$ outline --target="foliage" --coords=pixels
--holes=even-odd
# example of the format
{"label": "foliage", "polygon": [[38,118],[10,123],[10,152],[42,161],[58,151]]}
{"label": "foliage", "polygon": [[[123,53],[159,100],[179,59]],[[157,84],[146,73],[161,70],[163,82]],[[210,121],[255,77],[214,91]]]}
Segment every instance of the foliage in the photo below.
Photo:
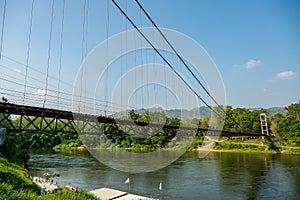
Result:
{"label": "foliage", "polygon": [[67,200],[99,200],[96,197],[86,191],[82,191],[77,193],[75,192],[70,191],[66,192],[59,191],[55,193],[49,194],[40,194],[31,190],[21,189],[17,190],[13,188],[13,185],[5,183],[0,183],[0,197],[1,199],[10,200]]}
{"label": "foliage", "polygon": [[287,112],[286,116],[278,114],[273,116],[272,118],[272,122],[271,129],[272,133],[280,137],[284,140],[285,140],[291,145],[296,146],[300,146],[300,117],[299,119],[300,113],[300,102],[298,103],[292,104],[286,108]]}
{"label": "foliage", "polygon": [[10,162],[6,159],[2,158],[0,158],[0,182],[3,183],[7,183],[12,185],[13,187],[13,189],[29,189],[33,190],[38,191],[36,186],[25,176],[25,170],[21,167],[15,164]]}
{"label": "foliage", "polygon": [[208,128],[209,126],[209,118],[208,117],[204,117],[200,119],[200,128]]}
{"label": "foliage", "polygon": [[77,136],[79,135],[73,135],[71,136],[75,139],[69,139],[71,138],[66,139],[62,139],[62,143],[59,144],[54,147],[53,149],[65,149],[63,150],[75,148],[82,145],[83,144],[79,137]]}
{"label": "foliage", "polygon": [[[215,148],[220,149],[226,150],[237,149],[247,151],[253,150],[254,151],[264,151],[265,149],[279,151],[278,145],[281,149],[284,145],[299,147],[300,145],[300,121],[299,117],[300,113],[300,102],[298,103],[292,104],[286,108],[286,115],[281,113],[277,113],[267,119],[270,131],[275,137],[276,138],[272,138],[273,142],[268,142],[265,147],[259,146],[252,146],[246,143],[248,139],[245,141],[240,141],[240,144],[230,142],[218,143]],[[227,116],[224,125],[223,129],[226,130],[240,132],[240,131],[247,132],[251,132],[260,133],[260,113],[266,113],[266,110],[262,109],[251,110],[243,108],[239,108],[233,109],[230,105],[225,108]],[[192,144],[191,148],[196,148],[202,145],[201,140],[195,139]],[[219,120],[214,116],[209,119],[210,126],[214,126]],[[204,120],[207,122],[208,118],[204,118],[200,119],[200,127],[203,128]]]}
{"label": "foliage", "polygon": [[[77,134],[51,134],[44,132],[46,133],[17,133],[7,134],[4,145],[0,145],[0,155],[9,159],[10,161],[19,163],[26,162],[29,158],[27,154],[23,152],[19,152],[18,148],[19,149],[46,149],[53,148],[61,143],[61,146],[68,147],[80,146],[82,144]],[[47,119],[43,120],[40,118],[36,118],[32,120],[34,124],[20,123],[21,120],[19,116],[18,118],[14,120],[8,119],[1,123],[2,128],[12,128],[11,124],[18,125],[23,127],[27,126],[27,129],[33,130],[41,125],[41,127],[46,127],[51,121],[51,119]],[[63,128],[65,122],[59,121],[56,128],[59,129]],[[4,96],[0,101],[4,103],[8,103],[8,101]],[[69,127],[65,127],[63,131],[69,131]],[[0,120],[3,119],[4,115],[0,113]]]}
{"label": "foliage", "polygon": [[26,166],[26,164],[30,157],[26,151],[20,151],[18,148],[18,142],[13,134],[6,134],[5,143],[2,145],[0,145],[0,156],[7,159],[11,162],[15,163],[19,165],[23,165]]}
{"label": "foliage", "polygon": [[270,129],[272,133],[276,136],[279,136],[279,129],[278,124],[284,117],[285,116],[279,113],[276,114],[271,117],[271,122]]}
{"label": "foliage", "polygon": [[230,150],[235,150],[252,151],[264,151],[265,149],[264,147],[256,145],[250,144],[233,143],[229,142],[230,143],[216,143],[215,149]]}
{"label": "foliage", "polygon": [[224,124],[224,128],[225,130],[241,132],[252,132],[259,133],[260,131],[260,113],[264,113],[267,111],[262,109],[260,110],[256,110],[250,111],[249,109],[241,108],[232,109],[232,107],[228,106],[226,108],[226,114],[227,116]]}
{"label": "foliage", "polygon": [[[164,112],[160,111],[151,111],[143,109],[137,111],[131,110],[123,119],[130,119],[141,124],[133,129],[128,125],[122,125],[99,123],[104,135],[86,135],[79,138],[78,135],[70,134],[65,134],[61,135],[55,134],[16,134],[13,136],[7,134],[5,145],[0,146],[0,155],[20,164],[28,159],[27,155],[19,152],[17,149],[45,149],[49,148],[64,149],[73,148],[82,145],[82,142],[90,147],[110,148],[115,146],[121,148],[136,148],[153,149],[165,147],[175,138],[177,132],[176,128],[153,128],[147,127],[147,123],[152,123],[174,125],[180,125],[204,128],[212,127],[217,128],[222,124],[220,116],[213,115],[209,117],[205,116],[199,119],[194,118],[190,120],[186,120],[182,121],[176,118],[168,118]],[[300,102],[289,105],[286,109],[286,114],[282,114],[283,112],[277,113],[267,119],[270,131],[273,135],[280,139],[278,143],[296,146],[300,146]],[[233,109],[231,106],[223,107],[226,112],[226,117],[223,128],[224,130],[240,132],[248,132],[261,133],[259,113],[267,113],[266,109],[258,109],[252,110],[244,108],[237,108]],[[202,138],[196,138],[192,143],[191,148],[195,148],[202,144]],[[10,128],[10,123],[19,123],[19,119],[9,121],[1,126]],[[41,123],[46,126],[47,122],[37,119],[33,121],[37,125]],[[7,102],[6,98],[2,98],[1,102]],[[214,108],[216,112],[220,111],[220,108]],[[58,128],[63,127],[63,123],[58,125]],[[1,113],[0,119],[4,117]],[[273,148],[271,145],[269,148]]]}
{"label": "foliage", "polygon": [[18,148],[23,149],[46,149],[53,148],[56,146],[61,144],[70,146],[71,147],[75,146],[79,146],[82,144],[77,134],[54,134],[44,133],[46,134],[38,133],[29,133],[25,134],[19,133],[21,134],[15,134],[14,136],[18,142]]}
{"label": "foliage", "polygon": [[63,200],[67,199],[74,200],[83,200],[87,199],[96,200],[97,198],[90,194],[85,191],[79,192],[73,192],[63,189],[55,193],[51,194],[41,194],[37,186],[29,179],[25,175],[25,170],[21,167],[10,162],[4,158],[0,158],[0,199],[13,200],[18,200],[23,199],[30,200],[34,200],[38,199],[43,200],[58,200],[56,199]]}
{"label": "foliage", "polygon": [[[168,144],[176,135],[176,128],[159,128],[141,127],[133,129],[129,126],[124,125],[121,130],[118,125],[112,124],[107,124],[101,123],[100,126],[107,138],[111,142],[110,145],[114,144],[116,147],[123,148],[143,148],[153,150],[157,148],[161,148]],[[149,123],[151,120],[151,123],[158,123],[163,122],[168,125],[180,125],[180,120],[176,118],[167,118],[164,112],[154,111],[146,111],[141,114],[131,110],[129,113],[129,118],[137,122]],[[96,146],[101,148],[109,146],[106,140],[102,137],[96,139],[101,144],[95,144],[92,138],[96,138],[96,136],[84,136],[83,138],[85,145],[87,141],[89,141],[88,146]]]}
{"label": "foliage", "polygon": [[274,150],[278,151],[279,150],[278,146],[276,146],[274,142],[270,142],[269,144],[268,142],[268,149],[270,150]]}
{"label": "foliage", "polygon": [[287,116],[293,116],[295,119],[300,120],[300,100],[299,103],[292,104],[286,108],[287,112]]}
{"label": "foliage", "polygon": [[198,136],[200,137],[195,137],[190,146],[190,149],[194,149],[201,146],[203,142],[204,138],[203,136]]}
{"label": "foliage", "polygon": [[67,200],[65,199],[72,200],[100,200],[94,196],[86,191],[82,191],[78,193],[74,192],[67,191],[69,192],[58,191],[57,193],[51,194],[44,194],[40,196],[39,195],[39,199],[52,200]]}

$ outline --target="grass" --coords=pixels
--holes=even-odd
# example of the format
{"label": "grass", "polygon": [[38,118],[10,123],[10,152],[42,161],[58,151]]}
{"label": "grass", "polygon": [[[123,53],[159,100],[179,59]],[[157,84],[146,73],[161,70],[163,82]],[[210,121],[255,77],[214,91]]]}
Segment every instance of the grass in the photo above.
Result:
{"label": "grass", "polygon": [[3,158],[0,158],[0,183],[6,183],[12,185],[14,189],[18,190],[21,189],[26,189],[34,191],[38,191],[38,189],[35,185],[31,180],[27,178],[25,174],[26,172],[23,168],[18,165],[11,163],[7,160]]}
{"label": "grass", "polygon": [[74,143],[64,144],[66,143],[62,143],[58,145],[57,145],[52,149],[57,150],[69,150],[76,149],[78,146]]}
{"label": "grass", "polygon": [[38,199],[43,200],[66,200],[64,199],[73,200],[97,200],[97,198],[90,194],[86,191],[74,192],[64,188],[54,193],[50,194],[41,193],[37,186],[26,176],[26,170],[18,165],[11,163],[6,159],[0,157],[0,199],[5,200],[34,200]]}
{"label": "grass", "polygon": [[[220,137],[215,146],[214,145],[214,150],[220,151],[241,152],[252,152],[273,153],[298,154],[300,154],[300,147],[294,147],[291,145],[286,143],[278,138],[274,138],[272,144],[269,140],[265,139],[260,138],[262,137],[252,138],[234,138]],[[190,149],[191,150],[198,149],[196,148],[201,147],[201,142],[202,142],[201,138],[198,138],[194,140]]]}
{"label": "grass", "polygon": [[232,143],[217,143],[214,149],[219,150],[236,150],[248,152],[253,151],[258,152],[262,152],[266,151],[266,148],[263,146],[254,145],[250,144],[246,144]]}

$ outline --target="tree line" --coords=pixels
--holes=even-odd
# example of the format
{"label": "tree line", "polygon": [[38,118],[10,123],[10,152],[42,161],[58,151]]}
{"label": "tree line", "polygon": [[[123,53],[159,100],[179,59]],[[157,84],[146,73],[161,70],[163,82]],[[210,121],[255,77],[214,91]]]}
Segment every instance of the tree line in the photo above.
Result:
{"label": "tree line", "polygon": [[[112,144],[121,148],[159,148],[163,147],[172,141],[176,135],[177,129],[172,129],[161,128],[160,130],[148,129],[141,127],[135,130],[128,126],[122,129],[117,125],[100,123],[100,127],[105,136],[92,136],[80,137],[76,134],[46,134],[48,133],[28,134],[21,133],[13,134],[7,134],[6,140],[11,146],[13,141],[17,149],[39,149],[52,148],[58,145],[64,144],[70,147],[75,147],[82,144],[90,144],[95,147],[108,147]],[[291,144],[296,146],[300,146],[300,101],[286,107],[287,113],[282,115],[278,113],[268,117],[269,132],[274,136]],[[257,133],[261,132],[260,121],[260,113],[265,113],[266,109],[256,110],[251,110],[244,108],[233,108],[227,105],[224,109],[226,113],[223,129],[228,131]],[[167,117],[165,113],[160,111],[146,111],[141,115],[132,110],[127,115],[122,118],[126,119],[130,119],[136,122],[149,123],[159,123],[163,122],[170,125],[198,126],[202,128],[217,127],[220,120],[220,116],[204,117],[199,119],[183,120]],[[0,147],[0,153],[3,154],[4,145]],[[9,123],[1,125],[9,129]],[[13,123],[18,123],[18,119],[10,121]],[[2,98],[2,102],[7,102],[7,100]],[[0,114],[0,120],[4,117]],[[141,138],[139,132],[143,132]],[[36,123],[39,123],[37,119]],[[152,133],[156,131],[158,133]]]}

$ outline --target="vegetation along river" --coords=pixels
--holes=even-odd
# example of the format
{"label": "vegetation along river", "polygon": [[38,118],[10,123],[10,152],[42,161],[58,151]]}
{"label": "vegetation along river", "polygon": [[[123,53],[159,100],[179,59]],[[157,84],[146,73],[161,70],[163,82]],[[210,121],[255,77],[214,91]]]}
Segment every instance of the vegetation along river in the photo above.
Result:
{"label": "vegetation along river", "polygon": [[[30,151],[29,172],[32,175],[41,175],[46,171],[59,171],[62,175],[54,180],[61,185],[70,184],[81,189],[91,190],[104,187],[109,187],[124,190],[129,190],[133,193],[137,193],[158,198],[160,197],[159,182],[162,181],[162,199],[254,199],[300,199],[300,155],[294,155],[263,154],[255,153],[235,153],[211,152],[205,159],[200,160],[196,152],[187,152],[179,159],[167,167],[154,172],[135,174],[130,174],[112,169],[100,163],[96,160],[87,152],[81,152],[75,151],[59,153],[47,150],[47,151]],[[130,185],[123,182],[130,176]]]}

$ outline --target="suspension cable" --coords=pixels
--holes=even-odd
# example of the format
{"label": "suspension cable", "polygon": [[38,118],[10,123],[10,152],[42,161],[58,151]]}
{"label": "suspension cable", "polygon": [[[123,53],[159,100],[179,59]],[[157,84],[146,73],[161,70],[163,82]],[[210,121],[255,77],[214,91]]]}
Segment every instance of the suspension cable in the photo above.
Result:
{"label": "suspension cable", "polygon": [[[17,86],[23,86],[22,80],[18,79],[15,78],[7,74],[4,75],[8,77],[9,78],[0,77],[0,80],[4,81],[8,83],[13,84]],[[49,89],[48,92],[48,97],[51,97],[50,101],[48,98],[47,102],[51,102],[51,99],[55,99],[53,98],[57,97],[51,94],[56,94],[57,91]],[[98,104],[96,101],[95,105],[101,107],[105,107],[105,104],[103,104],[108,102],[99,101],[98,99]],[[111,108],[116,109],[124,107],[124,105],[120,104],[114,103],[115,106],[111,106]],[[28,84],[27,87],[31,89],[39,90],[40,88],[37,86]],[[14,93],[21,93],[22,95],[22,92],[15,90],[4,89],[5,90],[10,91]],[[69,98],[67,98],[61,97],[61,99],[66,101],[68,102],[70,101]],[[61,93],[68,96],[71,96],[71,94],[62,92]],[[38,95],[40,94],[33,93],[30,95]],[[29,96],[27,96],[26,100],[30,99],[29,98]],[[16,79],[17,81],[12,80],[12,79]],[[3,89],[1,86],[0,89]],[[88,98],[91,99],[93,100],[93,98]],[[74,101],[77,102],[79,101]],[[18,81],[20,82],[17,82]],[[22,97],[21,98],[22,100]]]}
{"label": "suspension cable", "polygon": [[62,20],[61,25],[60,42],[60,46],[59,59],[59,63],[58,78],[57,93],[58,91],[57,102],[57,109],[59,109],[60,97],[60,88],[61,76],[62,62],[63,46],[63,42],[64,26],[65,10],[65,0],[63,0],[62,11]]}
{"label": "suspension cable", "polygon": [[[85,14],[86,15],[85,18],[86,22],[85,31],[85,58],[87,57],[88,51],[88,34],[89,22],[88,24],[89,20],[89,0],[87,0]],[[86,101],[87,93],[86,95],[87,89],[87,70],[85,65],[84,68],[84,78],[85,76],[84,85],[84,97],[85,101],[84,106],[84,111],[85,109]]]}
{"label": "suspension cable", "polygon": [[[127,52],[128,46],[128,40],[127,36],[128,30],[128,23],[126,19],[125,21],[125,32],[126,30],[125,35],[125,52]],[[125,55],[125,73],[129,72],[128,71],[128,55]],[[126,96],[125,96],[126,98],[124,99],[128,99],[128,79],[125,79],[126,83],[125,82],[126,86],[125,88],[126,93],[125,91]],[[125,9],[127,13],[128,10],[128,1],[126,0],[126,5]],[[127,108],[129,107],[125,108],[125,109],[129,109]]]}
{"label": "suspension cable", "polygon": [[[121,40],[120,44],[121,42],[120,49],[121,55],[120,59],[121,65],[120,63],[121,67],[120,71],[121,75],[122,78],[123,74],[123,36],[121,36]],[[120,32],[123,32],[123,16],[121,12],[120,15],[121,20],[120,27]],[[123,87],[123,83],[121,86],[121,100],[124,99],[123,96],[123,91],[124,93]]]}
{"label": "suspension cable", "polygon": [[6,13],[7,2],[8,1],[4,0],[3,11],[2,21],[1,34],[0,49],[0,61],[2,57],[3,42],[4,34],[5,21],[6,15]]}
{"label": "suspension cable", "polygon": [[[4,73],[3,75],[7,77],[9,77],[9,79],[5,79],[0,77],[1,80],[14,84],[21,86],[23,86],[22,81],[23,83],[22,79],[19,79],[14,76],[9,75],[8,73]],[[104,102],[107,106],[107,103],[110,103],[114,105],[113,108],[122,108],[120,107],[125,105],[109,102],[108,101],[98,100],[96,98],[96,104],[94,105],[103,106]],[[33,80],[37,81],[38,85],[33,85],[27,84],[28,88],[35,89],[40,89],[40,85],[44,82],[34,77],[28,75],[28,78],[30,78]],[[62,95],[69,96],[79,97],[79,95],[75,95],[64,90],[59,91]],[[0,64],[0,67],[7,70],[14,72],[15,72],[12,68],[11,66],[4,65]],[[50,89],[48,89],[48,91],[53,93],[57,93],[57,91]],[[95,99],[91,97],[87,97],[87,99],[91,100],[95,100]],[[25,74],[23,73],[19,73],[23,76],[25,76]],[[11,80],[13,79],[18,81],[20,82],[13,81]],[[101,104],[97,104],[97,102],[99,103]],[[55,86],[53,85],[52,85],[53,87]],[[16,91],[15,89],[14,91]],[[131,108],[133,108],[132,106]]]}
{"label": "suspension cable", "polygon": [[[106,67],[105,84],[105,95],[104,100],[107,102],[108,96],[108,72],[109,66],[108,68],[109,51],[109,43],[108,39],[109,33],[109,23],[110,17],[109,19],[110,15],[109,17],[110,13],[109,12],[109,0],[107,0],[106,15],[106,56],[105,60],[106,64],[105,68]],[[105,110],[108,106],[106,102],[105,106]],[[105,112],[105,118],[106,116],[106,110]]]}
{"label": "suspension cable", "polygon": [[[85,53],[85,35],[86,19],[86,8],[87,0],[84,0],[83,12],[83,16],[82,33],[81,48],[81,63],[83,64]],[[80,90],[79,107],[79,113],[80,111],[80,107],[82,102],[83,82],[83,77],[85,68],[86,67],[82,66],[80,76]]]}
{"label": "suspension cable", "polygon": [[[144,88],[142,85],[141,90],[141,106],[142,104],[141,108],[144,108]],[[144,63],[143,54],[143,50],[141,47],[140,51],[141,61],[141,65],[145,64]],[[141,10],[140,9],[139,14],[140,25],[141,29],[143,27],[143,23],[141,14]],[[144,70],[142,70],[141,73],[141,83],[143,82],[144,78]],[[140,44],[142,47],[142,39],[141,37]]]}
{"label": "suspension cable", "polygon": [[174,47],[169,41],[156,24],[145,10],[141,4],[140,4],[138,0],[135,0],[137,4],[138,4],[140,8],[151,22],[153,25],[158,31],[163,38],[171,48],[176,55],[179,59],[184,65],[196,80],[198,83],[206,93],[223,112],[226,113],[226,112],[222,107],[215,99],[205,87],[196,76],[192,71],[188,65],[184,60],[179,54]]}
{"label": "suspension cable", "polygon": [[[21,62],[17,60],[7,56],[3,54],[2,53],[2,57],[5,58],[10,61],[20,65],[24,67],[26,67],[26,64]],[[42,72],[43,71],[38,70],[34,67],[30,65],[28,65],[28,68],[38,73],[46,76],[46,73]],[[65,81],[61,80],[61,84],[62,83],[72,88],[73,86],[73,85]],[[56,77],[52,76],[49,73],[49,78],[50,78],[54,80],[59,80]]]}
{"label": "suspension cable", "polygon": [[175,69],[166,59],[158,50],[151,42],[142,32],[130,18],[122,9],[115,1],[116,0],[112,0],[112,1],[114,4],[119,10],[127,19],[132,25],[146,41],[154,50],[163,60],[174,72],[184,83],[204,104],[217,115],[222,118],[224,117],[222,116],[216,111],[200,96],[187,82]]}
{"label": "suspension cable", "polygon": [[[217,106],[225,115],[226,116],[221,118],[225,119],[225,117],[229,117],[232,120],[236,122],[230,115],[227,115],[227,113],[224,109],[215,99],[205,87],[196,76],[192,71],[188,65],[184,60],[179,54],[174,47],[169,41],[156,24],[152,19],[150,16],[139,2],[138,0],[135,0],[138,5],[140,8],[144,13],[150,21],[152,24],[158,31],[163,38],[171,48],[175,54],[188,70],[196,80],[201,87],[206,93],[214,102]],[[241,126],[240,128],[242,128]]]}
{"label": "suspension cable", "polygon": [[23,104],[24,106],[26,95],[27,84],[28,74],[28,70],[30,54],[31,40],[32,27],[33,17],[34,4],[34,0],[32,0],[31,9],[30,17],[29,32],[28,36],[27,51],[26,63],[25,76],[24,85],[23,100]]}
{"label": "suspension cable", "polygon": [[46,78],[45,93],[44,97],[43,108],[45,107],[47,96],[48,85],[49,73],[50,64],[51,50],[52,34],[54,13],[54,0],[52,0],[51,16],[50,27],[49,41],[48,46],[48,52],[47,67]]}

